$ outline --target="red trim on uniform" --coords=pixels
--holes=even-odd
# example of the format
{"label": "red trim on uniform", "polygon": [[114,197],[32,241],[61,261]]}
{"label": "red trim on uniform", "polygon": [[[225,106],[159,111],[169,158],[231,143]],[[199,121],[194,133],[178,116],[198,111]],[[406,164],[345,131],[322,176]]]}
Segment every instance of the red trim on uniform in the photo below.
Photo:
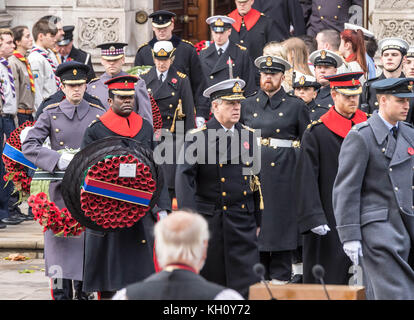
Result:
{"label": "red trim on uniform", "polygon": [[189,266],[182,263],[171,263],[173,264],[168,264],[167,267],[170,266],[174,267],[178,269],[186,270],[190,271],[194,273],[197,273],[195,269]]}
{"label": "red trim on uniform", "polygon": [[344,139],[351,129],[353,125],[366,121],[367,117],[365,113],[358,109],[357,110],[352,119],[348,119],[339,114],[335,109],[333,105],[329,111],[320,118],[329,130],[333,132]]}
{"label": "red trim on uniform", "polygon": [[134,112],[133,112],[127,117],[123,117],[118,115],[110,108],[105,114],[100,117],[101,122],[110,130],[119,135],[126,137],[134,137],[138,134],[141,129],[143,124],[143,120],[141,116]]}
{"label": "red trim on uniform", "polygon": [[257,10],[252,8],[244,17],[240,16],[237,9],[233,11],[228,15],[229,17],[234,19],[236,21],[232,25],[234,29],[238,32],[240,32],[242,21],[243,17],[244,18],[244,22],[247,30],[249,31],[250,29],[254,27],[254,26],[260,18],[261,14],[262,13]]}
{"label": "red trim on uniform", "polygon": [[351,87],[360,85],[360,81],[355,79],[356,80],[344,81],[330,81],[330,88],[339,87]]}
{"label": "red trim on uniform", "polygon": [[111,83],[108,85],[108,89],[112,90],[115,89],[125,89],[134,90],[135,84],[134,82],[128,82],[126,81],[122,83],[121,82]]}
{"label": "red trim on uniform", "polygon": [[101,293],[99,290],[97,293],[97,300],[101,300]]}
{"label": "red trim on uniform", "polygon": [[50,278],[51,286],[50,288],[52,300],[55,300],[53,290],[53,280],[54,279]]}

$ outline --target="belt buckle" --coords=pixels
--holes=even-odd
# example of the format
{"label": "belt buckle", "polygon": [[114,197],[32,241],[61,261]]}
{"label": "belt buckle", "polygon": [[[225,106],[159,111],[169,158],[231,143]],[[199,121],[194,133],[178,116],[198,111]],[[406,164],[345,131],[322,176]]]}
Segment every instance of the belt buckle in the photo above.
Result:
{"label": "belt buckle", "polygon": [[270,140],[267,138],[261,138],[261,144],[265,146],[268,146],[270,144]]}
{"label": "belt buckle", "polygon": [[295,148],[299,148],[300,146],[300,141],[293,141],[292,143],[292,147]]}

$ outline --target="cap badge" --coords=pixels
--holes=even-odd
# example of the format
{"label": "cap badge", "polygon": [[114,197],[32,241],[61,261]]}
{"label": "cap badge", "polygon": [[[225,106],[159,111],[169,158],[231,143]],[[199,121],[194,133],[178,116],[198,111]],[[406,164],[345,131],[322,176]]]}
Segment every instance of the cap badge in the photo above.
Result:
{"label": "cap badge", "polygon": [[117,49],[113,46],[111,46],[109,49],[110,52],[113,52]]}
{"label": "cap badge", "polygon": [[126,82],[124,84],[126,88],[128,85],[128,81],[124,81]]}
{"label": "cap badge", "polygon": [[408,86],[408,90],[411,91],[413,90],[413,81],[410,81]]}
{"label": "cap badge", "polygon": [[273,61],[271,57],[267,57],[266,62],[266,66],[271,67],[273,63]]}
{"label": "cap badge", "polygon": [[169,54],[162,48],[157,54],[158,56],[163,57],[167,56]]}
{"label": "cap badge", "polygon": [[76,76],[78,72],[77,69],[73,69],[73,75]]}
{"label": "cap badge", "polygon": [[352,79],[352,83],[355,87],[356,82],[355,79]]}
{"label": "cap badge", "polygon": [[322,50],[320,53],[321,59],[325,59],[327,54],[325,50]]}
{"label": "cap badge", "polygon": [[300,81],[299,79],[299,84],[302,85],[306,84],[305,83],[305,76],[301,76]]}
{"label": "cap badge", "polygon": [[233,93],[241,93],[242,91],[242,90],[238,82],[236,82],[232,89]]}
{"label": "cap badge", "polygon": [[218,18],[215,23],[215,26],[221,27],[224,26],[224,22],[220,19],[222,18]]}

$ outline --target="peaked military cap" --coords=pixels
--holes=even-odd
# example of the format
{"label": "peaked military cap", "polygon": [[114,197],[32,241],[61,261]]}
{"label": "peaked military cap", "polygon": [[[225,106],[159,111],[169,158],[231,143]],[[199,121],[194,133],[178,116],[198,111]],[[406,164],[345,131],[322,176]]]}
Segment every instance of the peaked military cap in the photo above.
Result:
{"label": "peaked military cap", "polygon": [[216,99],[229,100],[227,101],[237,100],[241,100],[245,99],[242,88],[243,89],[245,85],[245,81],[238,79],[227,79],[207,88],[203,93],[203,96],[208,98],[212,101]]}
{"label": "peaked military cap", "polygon": [[410,46],[407,52],[407,58],[414,58],[414,46]]}
{"label": "peaked military cap", "polygon": [[105,82],[104,84],[108,86],[108,90],[112,92],[113,94],[123,96],[133,96],[135,93],[135,84],[138,80],[137,76],[125,75],[124,76],[120,76],[112,78]]}
{"label": "peaked military cap", "polygon": [[175,13],[169,11],[163,10],[159,10],[149,15],[150,18],[152,18],[152,26],[158,28],[163,28],[168,26],[172,23],[173,19],[176,15]]}
{"label": "peaked military cap", "polygon": [[295,74],[295,78],[293,84],[293,88],[310,87],[316,88],[314,89],[317,90],[322,86],[317,82],[315,77],[308,75],[306,75],[298,71],[296,71]]}
{"label": "peaked military cap", "polygon": [[369,38],[374,38],[374,33],[373,33],[367,29],[362,27],[358,25],[348,23],[344,23],[344,29],[348,29],[353,30],[355,31],[360,30],[363,32],[364,37]]}
{"label": "peaked military cap", "polygon": [[378,80],[372,83],[372,87],[375,89],[377,94],[388,94],[393,95],[397,97],[404,98],[409,98],[414,97],[413,86],[414,82],[414,78],[387,78],[389,79]]}
{"label": "peaked military cap", "polygon": [[318,50],[313,52],[309,57],[310,62],[315,66],[332,66],[336,68],[338,68],[343,64],[343,60],[342,59],[339,55],[332,51],[325,49],[321,49],[323,50]]}
{"label": "peaked military cap", "polygon": [[390,49],[394,49],[400,51],[404,57],[404,55],[406,55],[409,48],[409,44],[404,39],[398,38],[385,38],[381,40],[380,40],[378,44],[378,46],[381,51],[381,55],[385,51]]}
{"label": "peaked military cap", "polygon": [[153,49],[152,50],[153,58],[156,58],[162,60],[169,59],[173,57],[175,50],[175,49],[171,41],[157,41],[154,45]]}
{"label": "peaked military cap", "polygon": [[261,71],[259,72],[270,73],[285,72],[285,70],[289,70],[292,66],[287,61],[279,57],[266,55],[268,56],[262,56],[257,58],[254,62],[255,66]]}
{"label": "peaked military cap", "polygon": [[104,44],[98,45],[97,47],[101,49],[101,57],[106,60],[117,60],[123,57],[125,53],[124,52],[124,47],[128,45],[127,43],[106,43]]}
{"label": "peaked military cap", "polygon": [[363,74],[363,72],[353,72],[349,73],[343,73],[330,76],[325,76],[325,79],[329,80],[331,89],[335,89],[338,92],[347,96],[358,95],[362,93],[362,88],[359,79]]}
{"label": "peaked military cap", "polygon": [[88,73],[90,69],[89,66],[75,61],[69,61],[59,65],[56,71],[56,76],[58,76],[63,84],[81,84],[86,83]]}
{"label": "peaked military cap", "polygon": [[231,28],[233,23],[236,21],[228,16],[224,16],[218,15],[217,16],[213,16],[206,19],[206,23],[210,25],[210,27],[214,32],[218,32],[220,33]]}
{"label": "peaked military cap", "polygon": [[75,28],[75,26],[71,25],[67,26],[63,26],[64,36],[62,40],[58,42],[57,43],[58,46],[65,46],[69,44],[73,39],[73,32]]}

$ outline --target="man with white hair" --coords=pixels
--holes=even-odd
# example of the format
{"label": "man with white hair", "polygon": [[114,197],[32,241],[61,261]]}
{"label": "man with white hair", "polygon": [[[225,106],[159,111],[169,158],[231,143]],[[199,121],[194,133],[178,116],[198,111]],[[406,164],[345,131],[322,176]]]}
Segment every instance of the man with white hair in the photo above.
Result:
{"label": "man with white hair", "polygon": [[194,213],[178,211],[171,214],[157,223],[154,230],[156,242],[155,249],[159,265],[163,270],[159,273],[152,275],[143,281],[133,284],[118,292],[114,299],[117,300],[123,299],[134,300],[239,300],[244,299],[235,291],[205,280],[199,273],[204,264],[206,258],[209,234],[207,221],[200,215]]}

